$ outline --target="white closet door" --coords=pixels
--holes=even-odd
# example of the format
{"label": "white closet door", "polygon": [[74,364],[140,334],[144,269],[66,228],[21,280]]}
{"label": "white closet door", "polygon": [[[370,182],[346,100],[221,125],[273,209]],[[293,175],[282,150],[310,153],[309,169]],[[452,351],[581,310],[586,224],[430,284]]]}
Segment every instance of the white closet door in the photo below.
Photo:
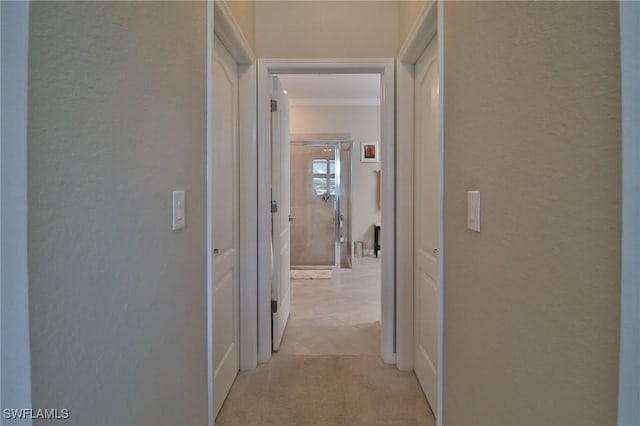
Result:
{"label": "white closet door", "polygon": [[213,227],[213,290],[213,317],[214,414],[217,415],[232,385],[239,370],[239,246],[239,159],[238,82],[237,63],[216,36],[214,44],[213,77]]}
{"label": "white closet door", "polygon": [[414,351],[415,373],[434,412],[437,417],[437,349],[438,251],[438,227],[439,223],[438,188],[438,79],[437,42],[435,37],[416,64],[414,94],[415,103],[414,206],[414,230],[415,234],[414,261]]}

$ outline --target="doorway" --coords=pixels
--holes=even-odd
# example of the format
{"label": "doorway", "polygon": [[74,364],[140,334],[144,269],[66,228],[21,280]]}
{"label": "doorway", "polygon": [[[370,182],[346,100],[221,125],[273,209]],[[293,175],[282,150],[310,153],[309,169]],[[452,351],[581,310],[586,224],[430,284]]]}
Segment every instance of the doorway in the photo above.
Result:
{"label": "doorway", "polygon": [[212,70],[213,80],[213,96],[212,121],[213,125],[211,153],[212,163],[212,194],[218,202],[212,211],[211,240],[214,248],[211,252],[212,260],[213,346],[212,363],[214,387],[213,391],[214,399],[213,403],[214,417],[219,411],[223,402],[231,387],[239,370],[239,244],[239,169],[238,64],[217,36],[214,36],[214,54]]}
{"label": "doorway", "polygon": [[[380,223],[380,206],[377,199],[378,184],[376,171],[380,170],[379,156],[375,149],[380,137],[380,76],[376,74],[336,74],[281,74],[277,76],[287,94],[290,114],[291,150],[290,162],[291,196],[291,315],[279,353],[290,355],[330,355],[379,356],[381,343],[380,266],[381,257],[375,258],[373,247],[375,224]],[[369,158],[362,160],[360,153],[361,142],[370,145]],[[355,258],[353,240],[360,241],[361,250]],[[362,251],[363,239],[366,244],[366,253]]]}
{"label": "doorway", "polygon": [[415,29],[400,49],[397,66],[397,135],[398,141],[397,162],[404,165],[397,170],[397,185],[407,190],[398,193],[397,216],[412,220],[398,220],[398,259],[397,278],[399,283],[412,283],[398,292],[398,355],[397,364],[400,369],[414,370],[434,412],[438,426],[442,425],[444,355],[443,351],[444,317],[443,264],[445,253],[443,242],[443,191],[444,161],[443,117],[443,42],[441,28],[443,18],[441,5],[430,3],[417,18]]}
{"label": "doorway", "polygon": [[380,76],[380,138],[379,145],[380,165],[385,171],[380,180],[381,192],[381,226],[383,230],[380,244],[384,253],[381,258],[381,344],[378,352],[386,363],[395,363],[395,253],[395,234],[394,157],[395,153],[394,94],[394,60],[382,60],[308,61],[258,60],[258,182],[258,235],[258,356],[260,362],[267,362],[271,357],[272,342],[271,327],[272,285],[277,286],[281,283],[272,283],[273,271],[279,268],[279,264],[272,264],[270,254],[278,249],[271,249],[271,234],[269,225],[271,221],[271,163],[269,145],[260,141],[268,141],[271,135],[269,107],[272,93],[271,76],[283,74],[375,74]]}

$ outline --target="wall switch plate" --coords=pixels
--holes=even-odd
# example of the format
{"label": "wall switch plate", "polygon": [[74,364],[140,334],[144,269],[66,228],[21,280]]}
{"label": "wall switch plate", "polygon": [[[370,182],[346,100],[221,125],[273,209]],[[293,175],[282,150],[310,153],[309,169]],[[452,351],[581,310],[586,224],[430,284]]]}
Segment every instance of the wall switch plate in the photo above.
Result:
{"label": "wall switch plate", "polygon": [[185,197],[185,191],[173,191],[173,219],[172,230],[177,230],[181,229],[185,227],[186,212]]}
{"label": "wall switch plate", "polygon": [[480,210],[481,206],[480,201],[481,200],[480,191],[468,191],[467,194],[468,209],[467,222],[468,229],[476,232],[480,232]]}

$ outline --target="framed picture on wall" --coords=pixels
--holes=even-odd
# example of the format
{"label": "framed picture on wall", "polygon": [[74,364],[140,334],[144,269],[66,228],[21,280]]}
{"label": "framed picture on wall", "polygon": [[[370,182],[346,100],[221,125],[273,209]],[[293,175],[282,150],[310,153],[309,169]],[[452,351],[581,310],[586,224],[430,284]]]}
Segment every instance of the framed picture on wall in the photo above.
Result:
{"label": "framed picture on wall", "polygon": [[378,141],[373,142],[361,142],[361,162],[379,162],[379,156]]}

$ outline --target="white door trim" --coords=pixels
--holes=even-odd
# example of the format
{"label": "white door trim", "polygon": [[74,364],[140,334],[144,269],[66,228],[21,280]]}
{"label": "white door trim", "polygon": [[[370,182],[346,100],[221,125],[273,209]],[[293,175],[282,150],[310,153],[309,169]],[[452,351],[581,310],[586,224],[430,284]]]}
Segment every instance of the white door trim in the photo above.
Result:
{"label": "white door trim", "polygon": [[207,1],[207,37],[206,44],[207,48],[206,97],[206,195],[206,212],[207,244],[206,248],[207,280],[206,285],[207,303],[207,388],[208,426],[214,426],[215,422],[214,395],[214,385],[213,340],[213,307],[213,260],[212,256],[213,248],[212,234],[213,226],[213,184],[212,174],[213,130],[213,70],[214,48],[214,8],[213,1]]}
{"label": "white door trim", "polygon": [[240,183],[240,208],[239,237],[240,261],[239,265],[240,291],[240,370],[248,370],[256,368],[258,364],[258,352],[257,307],[258,251],[257,233],[258,227],[257,217],[258,203],[258,176],[257,172],[258,156],[257,133],[257,97],[256,64],[254,59],[248,64],[240,65],[239,70],[239,121],[240,129],[239,133]]}
{"label": "white door trim", "polygon": [[219,38],[238,64],[239,94],[239,150],[240,172],[239,191],[240,197],[239,234],[239,250],[240,256],[239,269],[240,291],[239,301],[240,309],[240,332],[239,349],[241,370],[248,370],[256,368],[258,363],[257,351],[258,353],[257,314],[255,309],[246,309],[257,305],[257,271],[258,253],[256,237],[257,229],[257,163],[258,159],[257,140],[257,103],[256,67],[255,56],[225,1],[214,1],[214,21],[215,35]]}
{"label": "white door trim", "polygon": [[395,321],[395,153],[395,68],[393,59],[320,59],[300,60],[270,59],[258,61],[258,183],[258,248],[260,253],[258,267],[258,332],[258,362],[266,362],[271,358],[270,301],[271,293],[270,286],[271,268],[269,256],[270,252],[270,230],[268,226],[270,215],[270,201],[269,192],[271,181],[270,172],[269,133],[268,115],[270,94],[270,85],[260,84],[269,81],[269,74],[306,73],[381,73],[382,88],[381,105],[381,160],[383,172],[382,181],[382,239],[381,244],[383,249],[382,264],[382,359],[388,363],[395,363],[396,359],[394,347]]}
{"label": "white door trim", "polygon": [[638,405],[640,398],[640,266],[637,261],[640,255],[640,189],[638,183],[640,179],[640,125],[637,120],[640,110],[640,78],[637,71],[640,65],[640,4],[633,2],[620,2],[620,29],[622,110],[622,248],[620,354],[618,409],[618,426],[640,424],[640,409]]}
{"label": "white door trim", "polygon": [[398,61],[405,64],[415,64],[422,54],[437,31],[439,23],[438,10],[443,8],[439,6],[440,1],[429,0],[425,5],[417,19],[415,24],[401,48],[398,55]]}
{"label": "white door trim", "polygon": [[235,21],[229,8],[225,1],[217,0],[213,2],[214,4],[214,23],[215,33],[229,52],[240,65],[247,65],[252,64],[255,60],[255,56],[236,21]]}
{"label": "white door trim", "polygon": [[444,98],[443,83],[444,79],[443,12],[442,1],[430,0],[424,7],[414,27],[401,48],[398,56],[397,73],[397,121],[398,125],[397,142],[397,183],[404,191],[398,191],[396,213],[398,218],[397,225],[397,263],[396,279],[398,283],[397,304],[398,317],[397,322],[397,364],[400,369],[409,370],[414,368],[413,349],[414,342],[413,277],[414,264],[413,257],[413,180],[414,176],[413,155],[414,135],[413,131],[414,117],[413,81],[415,64],[433,38],[437,35],[439,71],[439,146],[438,195],[440,216],[438,234],[438,289],[437,366],[437,412],[441,414],[436,418],[437,426],[442,426],[443,382],[444,361],[443,356],[443,299],[444,295],[443,282],[444,248],[443,225],[444,141],[443,129],[444,111]]}

